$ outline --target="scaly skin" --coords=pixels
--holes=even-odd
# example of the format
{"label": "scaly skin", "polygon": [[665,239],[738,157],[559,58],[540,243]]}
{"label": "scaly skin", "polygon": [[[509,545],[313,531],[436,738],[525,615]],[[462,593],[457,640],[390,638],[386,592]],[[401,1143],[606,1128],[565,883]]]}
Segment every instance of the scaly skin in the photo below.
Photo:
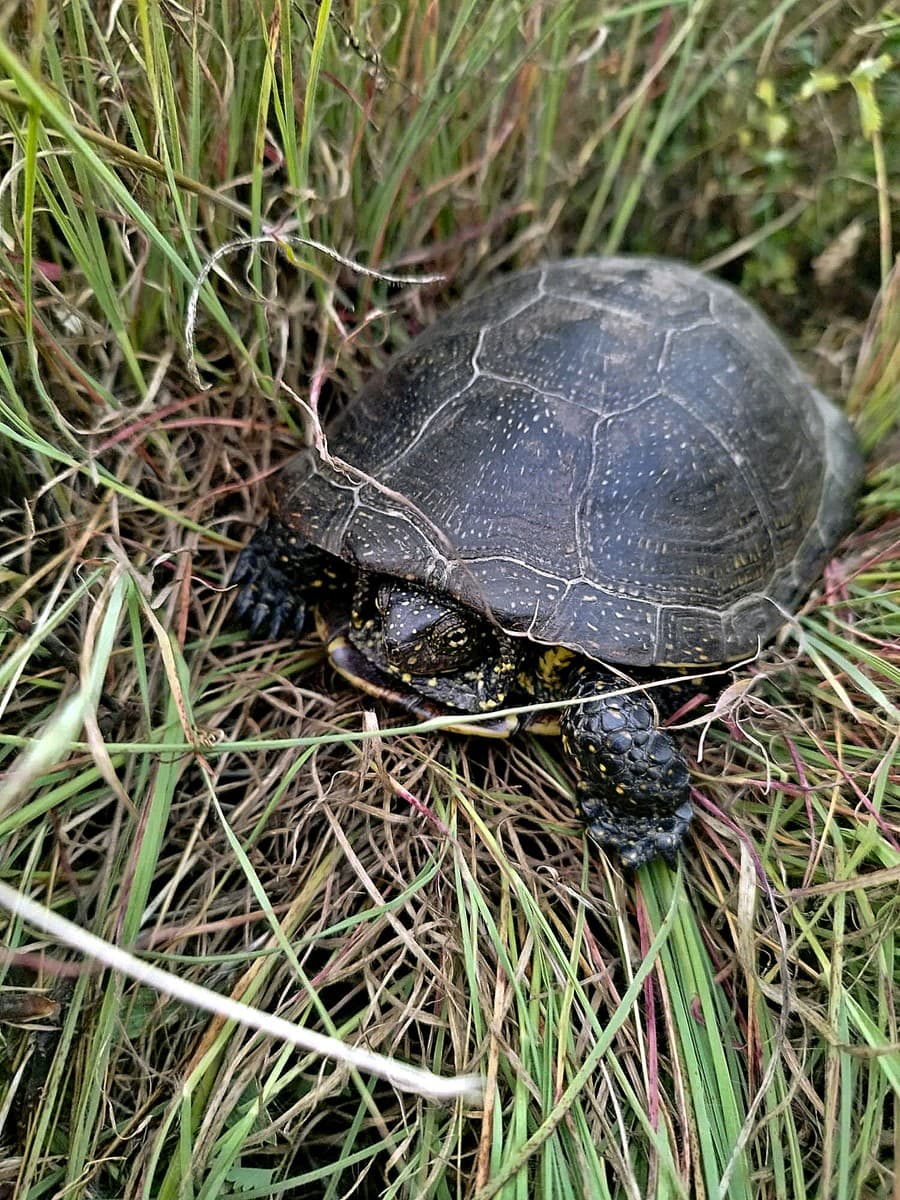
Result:
{"label": "scaly skin", "polygon": [[[692,818],[689,772],[685,761],[669,734],[655,726],[652,707],[646,695],[638,692],[615,696],[603,696],[567,708],[560,722],[564,746],[578,769],[577,803],[593,839],[617,850],[624,865],[635,868],[661,855],[672,865]],[[587,663],[579,666],[570,692],[575,698],[624,687],[627,682]]]}

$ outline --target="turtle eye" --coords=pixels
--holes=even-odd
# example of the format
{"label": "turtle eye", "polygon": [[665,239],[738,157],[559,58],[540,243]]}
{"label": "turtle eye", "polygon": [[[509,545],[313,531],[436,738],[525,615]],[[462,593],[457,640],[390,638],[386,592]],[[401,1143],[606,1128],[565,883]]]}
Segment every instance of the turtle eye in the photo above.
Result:
{"label": "turtle eye", "polygon": [[429,632],[431,639],[436,643],[440,643],[448,649],[461,649],[472,642],[474,631],[474,623],[471,618],[467,618],[459,611],[447,612],[443,619],[435,623],[434,627]]}

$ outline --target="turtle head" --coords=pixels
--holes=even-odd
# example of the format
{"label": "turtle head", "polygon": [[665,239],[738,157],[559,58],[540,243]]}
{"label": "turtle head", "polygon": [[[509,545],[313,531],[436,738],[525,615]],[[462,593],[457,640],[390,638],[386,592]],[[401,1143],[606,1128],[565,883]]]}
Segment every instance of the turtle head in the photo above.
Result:
{"label": "turtle head", "polygon": [[[451,598],[413,583],[383,575],[360,575],[353,601],[347,639],[367,664],[355,672],[369,682],[368,690],[393,696],[402,683],[409,708],[416,712],[414,697],[422,697],[441,706],[446,712],[485,713],[502,706],[513,690],[520,658],[515,640],[493,625],[489,619]],[[502,726],[505,734],[518,724],[512,717]]]}
{"label": "turtle head", "polygon": [[394,671],[422,675],[454,673],[474,665],[490,653],[490,635],[482,617],[447,597],[436,597],[421,588],[389,579],[379,586],[375,598],[375,607],[380,619],[381,648],[385,663]]}

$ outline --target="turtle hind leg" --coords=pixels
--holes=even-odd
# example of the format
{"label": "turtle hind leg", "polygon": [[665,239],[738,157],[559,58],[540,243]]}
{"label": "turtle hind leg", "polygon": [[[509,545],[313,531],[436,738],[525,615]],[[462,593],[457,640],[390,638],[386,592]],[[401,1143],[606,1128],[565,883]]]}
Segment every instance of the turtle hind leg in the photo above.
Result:
{"label": "turtle hind leg", "polygon": [[[669,733],[656,727],[650,702],[641,692],[615,696],[603,696],[566,709],[560,723],[565,747],[578,769],[577,802],[590,834],[600,843],[616,849],[623,864],[633,869],[661,855],[673,866],[680,845],[692,818],[689,772],[685,761]],[[571,694],[575,698],[622,687],[622,678],[586,666],[576,674]]]}
{"label": "turtle hind leg", "polygon": [[256,531],[239,556],[229,583],[239,587],[234,606],[234,614],[253,634],[275,639],[281,634],[299,635],[305,625],[309,607],[328,589],[337,589],[346,579],[348,568],[339,560],[307,542],[276,518],[269,517]]}

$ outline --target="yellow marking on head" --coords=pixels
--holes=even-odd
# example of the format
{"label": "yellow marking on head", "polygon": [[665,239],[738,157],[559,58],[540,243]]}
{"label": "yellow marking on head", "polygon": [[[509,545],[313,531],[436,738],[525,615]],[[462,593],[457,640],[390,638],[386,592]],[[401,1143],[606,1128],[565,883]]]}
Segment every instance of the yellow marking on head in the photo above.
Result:
{"label": "yellow marking on head", "polygon": [[399,676],[404,683],[409,684],[412,682],[412,676],[409,672],[404,672]]}
{"label": "yellow marking on head", "polygon": [[539,656],[539,673],[546,678],[560,669],[567,666],[574,657],[574,652],[564,647],[559,646],[549,648]]}

